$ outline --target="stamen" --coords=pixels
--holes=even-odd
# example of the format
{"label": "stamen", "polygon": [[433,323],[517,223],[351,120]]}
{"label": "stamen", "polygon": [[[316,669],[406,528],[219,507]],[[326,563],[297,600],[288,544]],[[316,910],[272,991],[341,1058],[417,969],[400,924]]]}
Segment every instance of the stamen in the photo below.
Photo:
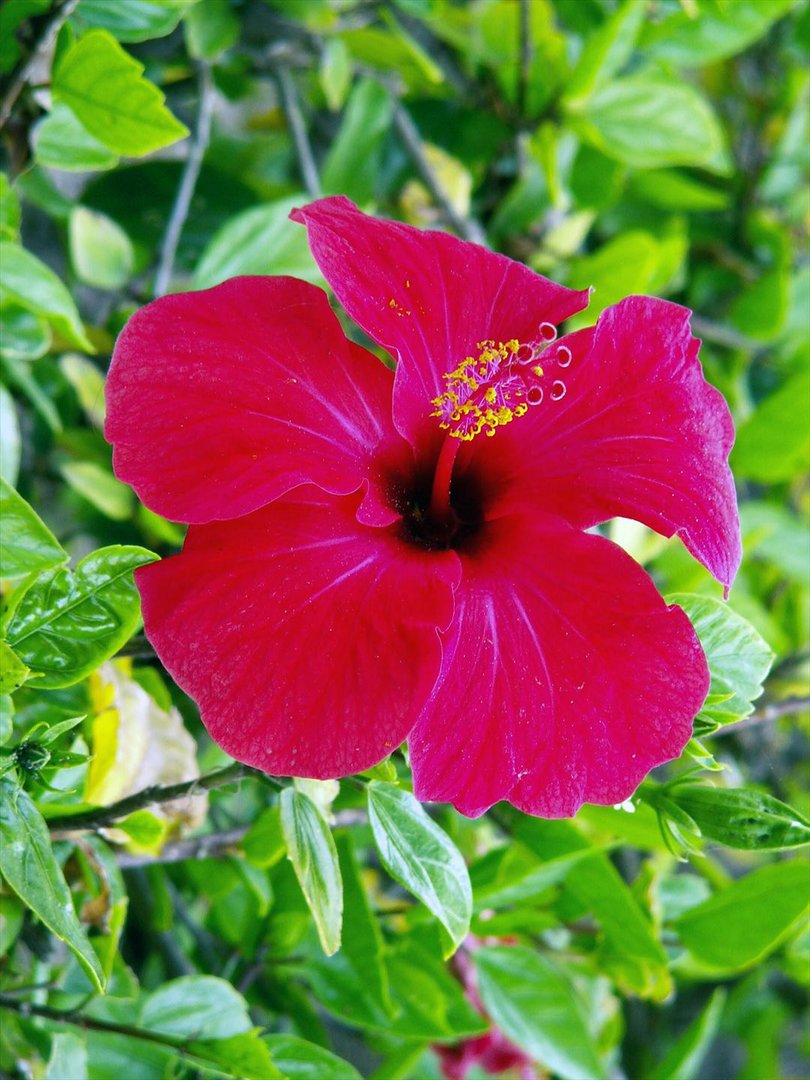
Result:
{"label": "stamen", "polygon": [[566,368],[572,363],[572,352],[566,345],[559,345],[553,352],[548,348],[558,335],[552,323],[544,322],[539,325],[536,339],[528,342],[483,340],[476,344],[477,355],[468,356],[452,371],[445,374],[446,390],[432,401],[434,409],[431,415],[439,418],[439,426],[454,438],[469,441],[482,432],[491,437],[498,428],[525,414],[530,406],[539,405],[547,394],[551,401],[561,400],[567,389],[563,380],[554,380],[549,391],[543,388],[548,375],[540,359],[549,361],[551,374],[555,367]]}

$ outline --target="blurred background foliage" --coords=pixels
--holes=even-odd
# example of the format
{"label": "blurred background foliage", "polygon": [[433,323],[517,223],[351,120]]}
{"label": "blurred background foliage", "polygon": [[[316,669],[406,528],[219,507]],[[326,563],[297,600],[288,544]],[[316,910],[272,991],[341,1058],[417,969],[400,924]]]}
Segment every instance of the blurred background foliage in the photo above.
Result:
{"label": "blurred background foliage", "polygon": [[[808,202],[810,6],[800,0],[6,0],[0,9],[0,112],[4,133],[0,199],[0,449],[4,609],[0,647],[0,986],[2,1074],[53,1079],[220,1076],[398,1080],[489,1076],[767,1079],[806,1075],[810,939],[805,922],[809,799],[806,781],[810,615],[810,430]],[[167,290],[204,288],[239,273],[290,274],[321,282],[290,208],[322,193],[345,193],[364,208],[485,243],[570,286],[597,288],[580,325],[634,291],[665,296],[693,308],[707,376],[727,396],[739,430],[734,454],[747,556],[729,602],[681,546],[629,521],[604,526],[691,615],[711,661],[713,688],[683,759],[654,775],[623,808],[586,807],[574,822],[542,822],[500,808],[476,821],[413,801],[405,755],[343,784],[271,782],[227,762],[142,638],[131,569],[180,545],[183,529],[148,512],[114,476],[103,435],[105,370],[116,334],[135,308]]]}

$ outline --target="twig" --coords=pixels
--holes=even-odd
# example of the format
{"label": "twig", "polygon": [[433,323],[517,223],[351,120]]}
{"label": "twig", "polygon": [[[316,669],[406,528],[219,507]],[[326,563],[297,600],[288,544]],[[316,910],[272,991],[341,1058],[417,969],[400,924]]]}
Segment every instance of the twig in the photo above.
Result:
{"label": "twig", "polygon": [[728,327],[696,315],[691,318],[692,327],[697,336],[707,341],[730,348],[753,352],[760,351],[764,348],[762,344]]}
{"label": "twig", "polygon": [[810,697],[792,697],[782,701],[769,703],[746,718],[738,722],[722,727],[710,734],[714,738],[738,734],[739,731],[774,721],[784,716],[793,715],[810,710]]}
{"label": "twig", "polygon": [[283,786],[281,782],[256,769],[238,762],[224,768],[192,780],[166,786],[151,786],[109,805],[74,814],[64,814],[50,818],[47,823],[51,831],[93,831],[110,825],[136,811],[154,805],[190,797],[201,791],[216,789],[248,777],[254,777],[278,787]]}
{"label": "twig", "polygon": [[408,112],[388,86],[384,84],[391,94],[393,106],[393,117],[394,125],[419,174],[450,224],[461,237],[482,245],[486,245],[486,238],[483,230],[478,223],[459,214],[435,173],[425,153],[420,134]]}
{"label": "twig", "polygon": [[517,108],[519,120],[521,124],[525,121],[526,115],[527,96],[532,60],[532,46],[530,12],[530,0],[519,0],[519,62],[517,96]]}
{"label": "twig", "polygon": [[315,199],[321,194],[321,187],[317,169],[307,133],[294,79],[287,64],[278,64],[276,70],[279,86],[283,111],[295,146],[302,178],[307,193]]}
{"label": "twig", "polygon": [[79,0],[65,0],[54,13],[53,17],[45,27],[41,36],[27,60],[20,69],[10,86],[0,107],[0,128],[3,128],[10,117],[16,101],[29,78],[40,60],[50,49],[54,43],[59,31],[78,5]]}
{"label": "twig", "polygon": [[209,142],[214,99],[214,87],[210,69],[206,63],[200,63],[198,68],[199,104],[197,123],[161,248],[159,263],[155,278],[154,293],[158,298],[166,293],[173,273],[175,258],[183,227],[187,218],[205,153]]}

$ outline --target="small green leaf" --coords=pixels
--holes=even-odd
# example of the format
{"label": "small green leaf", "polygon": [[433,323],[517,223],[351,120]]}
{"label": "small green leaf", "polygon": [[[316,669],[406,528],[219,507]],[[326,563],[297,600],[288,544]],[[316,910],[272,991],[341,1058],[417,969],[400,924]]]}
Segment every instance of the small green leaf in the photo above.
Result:
{"label": "small green leaf", "polygon": [[129,237],[112,219],[103,214],[78,206],[71,212],[68,227],[71,260],[74,270],[81,281],[98,288],[112,290],[121,288],[131,277],[134,267],[134,250]]}
{"label": "small green leaf", "polygon": [[14,652],[4,641],[0,640],[0,695],[6,695],[12,693],[24,683],[30,674],[30,669],[20,661]]}
{"label": "small green leaf", "polygon": [[636,0],[626,0],[589,38],[565,86],[565,99],[571,101],[585,99],[596,89],[608,82],[612,76],[622,69],[632,54],[636,40],[645,20],[645,7]]}
{"label": "small green leaf", "polygon": [[0,517],[3,523],[0,532],[0,578],[15,578],[57,566],[67,561],[68,556],[51,532],[30,506],[4,479],[0,478]]}
{"label": "small green leaf", "polygon": [[88,1080],[88,1064],[86,1047],[82,1039],[75,1034],[66,1032],[57,1032],[52,1036],[51,1052],[44,1075],[43,1080],[64,1080],[68,1077],[72,1080]]}
{"label": "small green leaf", "polygon": [[326,42],[323,50],[319,75],[321,85],[329,107],[333,111],[337,111],[342,105],[350,88],[352,75],[351,58],[346,44],[337,37]]}
{"label": "small green leaf", "polygon": [[219,1040],[248,1032],[253,1027],[245,1000],[228,982],[220,978],[202,975],[177,978],[163,985],[147,997],[140,1010],[139,1023],[151,1031],[167,1035],[193,1039]]}
{"label": "small green leaf", "polygon": [[198,59],[213,60],[235,44],[239,37],[240,23],[227,0],[205,0],[205,3],[198,3],[189,9],[184,22],[185,39],[190,55]]}
{"label": "small green leaf", "polygon": [[131,575],[135,569],[155,560],[156,555],[142,548],[115,545],[97,550],[80,561],[73,572],[63,568],[47,571],[25,592],[6,626],[6,637],[21,659],[41,675],[37,685],[44,688],[66,687],[79,681],[116,652],[132,633],[139,619],[139,598]]}
{"label": "small green leaf", "polygon": [[79,353],[66,353],[59,358],[59,366],[62,373],[73,388],[87,417],[94,426],[101,430],[105,420],[104,375],[94,363]]}
{"label": "small green leaf", "polygon": [[286,1080],[360,1080],[360,1075],[353,1066],[322,1047],[292,1035],[284,1034],[273,1034],[265,1037],[264,1041],[270,1051],[273,1062],[282,1072]]}
{"label": "small green leaf", "polygon": [[498,1028],[534,1059],[566,1080],[590,1080],[606,1075],[571,983],[548,959],[523,946],[497,946],[478,949],[473,955],[478,988],[486,1011]]}
{"label": "small green leaf", "polygon": [[67,105],[56,102],[50,112],[33,128],[32,143],[36,159],[42,165],[68,172],[102,171],[114,168],[120,157],[88,132],[73,112]]}
{"label": "small green leaf", "polygon": [[41,815],[27,793],[9,778],[2,778],[0,784],[0,870],[11,888],[51,931],[68,945],[97,989],[103,991],[104,978],[100,963],[75,913],[69,889],[53,852],[47,827]]}
{"label": "small green leaf", "polygon": [[716,989],[705,1008],[672,1047],[662,1062],[650,1074],[649,1080],[697,1080],[700,1067],[719,1026],[726,998],[724,989]]}
{"label": "small green leaf", "polygon": [[135,503],[135,499],[132,490],[116,478],[109,469],[92,462],[66,462],[60,466],[60,471],[70,487],[108,518],[118,521],[126,520],[131,516]]}
{"label": "small green leaf", "polygon": [[806,861],[796,859],[765,866],[732,883],[701,904],[691,908],[676,921],[675,925],[685,946],[701,965],[714,970],[728,972],[741,970],[759,962],[788,938],[807,910],[810,869]]}
{"label": "small green leaf", "polygon": [[0,238],[14,242],[18,242],[21,217],[19,199],[5,172],[0,172]]}
{"label": "small green leaf", "polygon": [[52,335],[50,327],[45,319],[34,314],[15,302],[3,304],[0,310],[0,355],[7,360],[15,360],[32,361],[40,358],[48,352],[52,342]]}
{"label": "small green leaf", "polygon": [[329,956],[340,948],[343,910],[343,886],[335,843],[328,825],[310,798],[299,791],[287,787],[281,794],[281,824],[291,862],[314,919],[323,950]]}
{"label": "small green leaf", "polygon": [[668,603],[679,605],[689,617],[697,633],[707,658],[711,676],[710,695],[697,720],[712,727],[733,722],[750,714],[753,710],[753,703],[762,692],[762,683],[770,668],[773,658],[772,650],[751,625],[725,603],[717,599],[696,594],[678,593],[667,596]]}
{"label": "small green leaf", "polygon": [[309,251],[305,230],[289,219],[289,212],[306,200],[306,195],[285,197],[245,211],[231,218],[213,237],[200,258],[193,279],[193,287],[199,289],[208,288],[234,276],[246,274],[285,274],[311,281],[320,281],[319,272]]}
{"label": "small green leaf", "polygon": [[166,820],[158,817],[150,811],[145,809],[132,813],[120,821],[116,822],[116,828],[125,833],[140,848],[151,849],[161,844],[167,834],[168,824]]}
{"label": "small green leaf", "polygon": [[188,135],[188,129],[174,117],[164,104],[164,96],[157,86],[142,77],[143,65],[124,51],[113,37],[105,30],[91,30],[67,50],[58,64],[52,78],[52,91],[55,97],[69,106],[87,130],[115,153],[138,157],[171,144]]}
{"label": "small green leaf", "polygon": [[72,297],[64,284],[55,273],[35,256],[17,244],[0,240],[0,262],[3,272],[0,284],[0,302],[4,305],[10,301],[34,315],[43,317],[59,333],[82,351],[92,353],[94,349],[85,334],[81,319]]}
{"label": "small green leaf", "polygon": [[467,867],[461,854],[447,835],[428,815],[412,794],[392,785],[375,781],[368,785],[369,820],[382,863],[392,876],[422,902],[438,918],[449,934],[454,952],[468,934],[472,910],[472,891]]}
{"label": "small green leaf", "polygon": [[273,1063],[270,1050],[256,1030],[223,1039],[211,1039],[192,1041],[183,1047],[184,1057],[188,1057],[190,1064],[204,1067],[206,1072],[213,1072],[216,1077],[222,1075],[239,1080],[287,1080],[286,1075],[281,1073]]}
{"label": "small green leaf", "polygon": [[324,193],[345,193],[361,205],[373,197],[380,170],[381,147],[391,128],[392,104],[389,94],[377,83],[369,79],[361,79],[355,85],[348,99],[339,131],[331,145],[323,166],[321,178]]}
{"label": "small green leaf", "polygon": [[698,826],[704,836],[733,848],[747,850],[784,850],[810,843],[810,821],[789,806],[773,797],[750,788],[726,789],[699,784],[673,784],[667,790],[667,796],[689,815]]}
{"label": "small green leaf", "polygon": [[249,862],[260,868],[268,868],[276,864],[287,851],[281,824],[280,810],[278,806],[273,806],[263,810],[241,842],[241,848]]}
{"label": "small green leaf", "polygon": [[[191,11],[200,0],[128,0],[124,3],[107,0],[81,0],[72,20],[89,27],[109,30],[118,40],[126,42],[141,42],[165,36],[173,31],[182,17]],[[206,6],[207,1],[200,6]]]}
{"label": "small green leaf", "polygon": [[635,168],[653,168],[676,165],[700,165],[720,171],[727,170],[718,160],[725,147],[725,139],[719,123],[710,105],[692,85],[659,76],[637,75],[610,82],[590,97],[586,104],[569,107],[568,122],[579,135],[605,154]]}
{"label": "small green leaf", "polygon": [[736,0],[729,4],[700,5],[699,10],[691,10],[684,5],[659,21],[647,20],[642,41],[645,53],[681,66],[692,67],[711,63],[739,52],[765,35],[772,24],[780,18],[795,5],[796,0]]}

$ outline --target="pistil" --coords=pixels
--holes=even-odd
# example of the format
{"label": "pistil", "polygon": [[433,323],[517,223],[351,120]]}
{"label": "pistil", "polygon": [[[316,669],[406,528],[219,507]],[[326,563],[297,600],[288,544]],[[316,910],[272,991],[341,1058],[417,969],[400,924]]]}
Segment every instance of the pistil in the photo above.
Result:
{"label": "pistil", "polygon": [[453,468],[462,443],[460,439],[449,435],[444,438],[437,462],[432,485],[429,515],[435,523],[449,526],[453,524],[454,513],[451,503],[451,488]]}

